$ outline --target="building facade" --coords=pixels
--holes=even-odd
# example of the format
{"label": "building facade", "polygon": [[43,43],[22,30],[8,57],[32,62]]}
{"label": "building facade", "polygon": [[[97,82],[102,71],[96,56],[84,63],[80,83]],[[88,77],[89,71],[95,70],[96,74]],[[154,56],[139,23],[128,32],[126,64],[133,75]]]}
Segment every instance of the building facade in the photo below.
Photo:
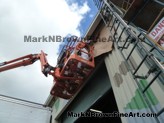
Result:
{"label": "building facade", "polygon": [[[96,66],[92,74],[82,86],[72,99],[66,100],[60,98],[49,96],[45,104],[52,107],[53,110],[51,123],[73,123],[94,122],[131,123],[164,123],[164,56],[163,47],[155,40],[151,38],[149,34],[163,17],[164,13],[163,2],[159,0],[117,0],[119,1],[111,0],[93,0],[99,11],[93,22],[86,33],[85,37],[86,37],[93,41],[95,48],[94,54],[95,56],[95,62]],[[160,29],[164,30],[164,25],[160,24]],[[163,32],[159,34],[162,38]],[[98,113],[97,118],[94,113]]]}

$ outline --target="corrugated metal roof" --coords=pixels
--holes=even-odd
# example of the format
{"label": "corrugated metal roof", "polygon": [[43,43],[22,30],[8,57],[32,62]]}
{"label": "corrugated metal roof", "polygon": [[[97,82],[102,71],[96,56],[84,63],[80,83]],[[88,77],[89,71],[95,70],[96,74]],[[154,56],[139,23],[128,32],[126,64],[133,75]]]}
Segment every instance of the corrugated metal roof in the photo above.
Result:
{"label": "corrugated metal roof", "polygon": [[[105,61],[109,75],[116,100],[119,110],[119,111],[123,113],[128,112],[133,112],[147,113],[151,113],[151,110],[150,110],[148,105],[147,104],[144,100],[144,96],[143,96],[141,91],[138,87],[135,80],[134,79],[129,70],[126,74],[122,74],[119,68],[124,60],[121,55],[119,50],[118,49],[114,49],[116,50],[113,50],[111,54],[110,54],[106,57]],[[157,112],[164,106],[163,104],[164,99],[162,95],[163,95],[163,91],[158,82],[155,82],[148,90],[146,93],[146,95],[147,95],[152,108]],[[139,117],[130,117],[126,118],[122,118],[122,121],[125,123],[139,123],[137,122],[146,123],[156,123],[155,119],[147,117],[148,118],[143,117],[139,118]],[[147,81],[145,80],[140,80],[141,83],[144,88],[147,84]],[[164,114],[159,117],[160,121],[163,122],[164,120]],[[121,82],[118,82],[120,79],[119,80],[114,79],[116,78],[118,79],[118,75],[119,75],[121,79]],[[137,58],[135,55],[135,59]],[[142,71],[144,69],[143,67]]]}

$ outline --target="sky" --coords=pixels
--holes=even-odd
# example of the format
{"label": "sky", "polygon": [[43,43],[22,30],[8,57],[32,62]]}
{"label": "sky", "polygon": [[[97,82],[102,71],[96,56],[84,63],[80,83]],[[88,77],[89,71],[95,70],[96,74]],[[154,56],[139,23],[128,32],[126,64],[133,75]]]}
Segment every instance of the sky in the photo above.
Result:
{"label": "sky", "polygon": [[[63,37],[69,35],[84,36],[90,24],[95,16],[97,11],[92,0],[81,0],[83,1],[75,0],[15,0],[0,0],[0,63],[6,61],[10,60],[29,54],[33,54],[40,53],[41,50],[48,54],[47,58],[49,62],[54,67],[56,64],[60,43],[58,42],[24,42],[24,36],[30,35],[33,37],[50,36],[55,35],[53,36],[59,35]],[[46,100],[49,94],[51,88],[53,84],[53,77],[51,76],[46,77],[42,74],[39,60],[32,65],[18,68],[3,72],[0,73],[0,94],[6,95],[39,103],[43,104]]]}

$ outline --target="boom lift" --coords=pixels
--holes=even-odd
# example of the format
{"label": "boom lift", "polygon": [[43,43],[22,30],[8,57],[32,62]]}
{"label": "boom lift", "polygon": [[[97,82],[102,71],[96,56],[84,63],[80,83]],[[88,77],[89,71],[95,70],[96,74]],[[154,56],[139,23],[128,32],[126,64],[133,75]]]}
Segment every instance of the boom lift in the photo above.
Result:
{"label": "boom lift", "polygon": [[47,53],[46,55],[42,50],[40,54],[30,54],[13,60],[0,63],[0,72],[2,72],[19,67],[33,64],[35,61],[40,60],[42,73],[47,77],[47,75],[49,75],[53,76],[54,80],[53,82],[54,84],[50,92],[52,94],[51,95],[62,98],[66,99],[70,99],[77,91],[82,84],[87,78],[91,73],[94,67],[93,47],[94,46],[90,46],[87,42],[83,42],[83,41],[78,42],[74,40],[67,43],[63,48],[60,54],[59,53],[58,61],[56,67],[52,67],[48,62],[46,57]]}

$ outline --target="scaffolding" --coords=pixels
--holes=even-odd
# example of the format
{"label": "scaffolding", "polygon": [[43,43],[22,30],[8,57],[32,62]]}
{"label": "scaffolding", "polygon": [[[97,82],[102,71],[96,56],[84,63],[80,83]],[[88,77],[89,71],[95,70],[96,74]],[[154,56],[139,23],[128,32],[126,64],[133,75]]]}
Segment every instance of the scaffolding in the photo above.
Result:
{"label": "scaffolding", "polygon": [[126,11],[128,10],[134,1],[135,0],[123,0],[122,7],[123,10]]}
{"label": "scaffolding", "polygon": [[[131,73],[131,74],[139,88],[142,96],[149,107],[152,113],[157,113],[157,117],[155,117],[155,120],[159,123],[160,123],[159,116],[164,112],[164,108],[161,109],[157,112],[155,112],[153,108],[151,106],[147,95],[145,94],[152,84],[157,80],[163,84],[164,80],[164,67],[160,61],[160,60],[156,57],[157,53],[160,58],[164,58],[164,53],[149,39],[144,31],[138,28],[137,32],[132,29],[131,25],[129,25],[120,17],[119,13],[115,11],[119,8],[115,8],[111,2],[106,0],[94,0],[95,4],[97,7],[99,11],[101,17],[107,27],[109,27],[109,30],[113,37],[116,48],[118,48],[121,54]],[[133,54],[136,50],[141,58],[139,65],[135,68],[134,69],[131,63],[130,58]],[[144,79],[149,82],[148,83],[143,89],[143,87],[139,81],[142,79]],[[138,71],[143,67],[143,64],[147,66],[148,70],[147,72],[143,71],[142,73]],[[151,80],[147,78],[151,77],[149,76],[153,76]],[[127,4],[126,8],[129,6]],[[119,28],[120,29],[122,30],[120,32]]]}

